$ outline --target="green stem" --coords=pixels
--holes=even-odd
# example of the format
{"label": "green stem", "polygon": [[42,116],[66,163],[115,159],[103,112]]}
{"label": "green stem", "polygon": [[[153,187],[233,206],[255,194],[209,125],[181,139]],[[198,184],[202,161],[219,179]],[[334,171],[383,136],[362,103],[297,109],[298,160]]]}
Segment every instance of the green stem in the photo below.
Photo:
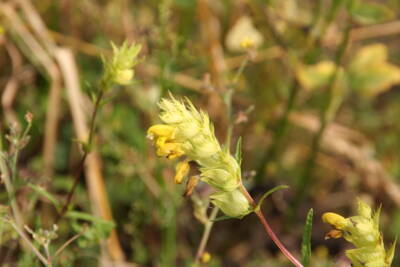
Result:
{"label": "green stem", "polygon": [[2,179],[4,182],[10,203],[13,215],[14,218],[18,226],[18,227],[22,227],[24,223],[23,224],[22,214],[19,208],[18,204],[16,200],[16,192],[13,184],[11,179],[12,175],[11,175],[5,159],[5,155],[1,151],[0,160],[0,170],[2,175]]}
{"label": "green stem", "polygon": [[75,192],[80,180],[81,174],[83,170],[86,159],[91,151],[95,129],[95,123],[101,104],[101,102],[104,96],[104,91],[107,89],[102,86],[100,89],[96,99],[93,112],[91,117],[88,140],[82,156],[79,163],[77,170],[74,175],[74,182],[72,187],[67,196],[66,201],[57,217],[56,222],[58,222],[65,214],[72,200],[72,198]]}
{"label": "green stem", "polygon": [[286,132],[288,127],[289,117],[290,113],[294,108],[299,89],[299,85],[296,79],[292,83],[289,94],[289,97],[282,116],[277,124],[276,128],[273,132],[273,139],[272,137],[273,142],[270,148],[265,150],[264,154],[262,156],[258,167],[256,172],[255,181],[260,182],[264,176],[264,172],[266,167],[271,160],[275,158]]}
{"label": "green stem", "polygon": [[208,241],[216,216],[218,214],[219,208],[215,206],[212,211],[205,225],[200,244],[199,245],[196,255],[194,263],[197,264],[199,263],[202,256],[205,250],[206,245]]}
{"label": "green stem", "polygon": [[315,162],[317,154],[320,149],[321,141],[324,135],[326,129],[329,124],[333,119],[339,105],[336,101],[339,96],[335,95],[335,87],[336,83],[341,67],[343,63],[345,52],[349,43],[349,35],[351,27],[350,25],[345,29],[344,37],[336,54],[335,62],[336,64],[336,69],[330,80],[328,87],[328,91],[327,99],[321,107],[320,116],[320,124],[319,128],[312,141],[311,152],[307,161],[306,166],[300,179],[299,178],[298,186],[299,190],[297,196],[296,205],[302,201],[312,180],[312,174],[315,166]]}
{"label": "green stem", "polygon": [[28,237],[23,230],[14,223],[15,222],[9,221],[10,224],[21,237],[32,251],[45,266],[51,266],[51,265],[45,257],[39,251],[32,243]]}

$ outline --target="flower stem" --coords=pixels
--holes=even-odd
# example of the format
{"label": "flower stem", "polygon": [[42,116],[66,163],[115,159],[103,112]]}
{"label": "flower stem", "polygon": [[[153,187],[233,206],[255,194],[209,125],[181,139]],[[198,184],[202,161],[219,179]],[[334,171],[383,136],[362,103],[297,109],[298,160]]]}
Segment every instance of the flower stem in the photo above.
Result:
{"label": "flower stem", "polygon": [[100,90],[97,96],[90,122],[89,136],[86,145],[87,146],[84,150],[83,154],[80,160],[77,170],[74,175],[74,182],[71,189],[68,194],[67,199],[65,203],[57,217],[56,222],[57,222],[63,217],[67,210],[67,209],[71,202],[75,191],[80,180],[80,177],[83,170],[86,159],[88,156],[91,150],[95,128],[95,122],[98,112],[100,108],[100,105],[104,95],[104,88],[100,88]]}
{"label": "flower stem", "polygon": [[214,222],[214,220],[219,210],[219,208],[215,206],[212,211],[204,228],[201,241],[198,248],[195,259],[195,264],[198,264],[205,250],[205,248],[209,238]]}
{"label": "flower stem", "polygon": [[[264,215],[261,210],[262,209],[257,209],[253,212],[256,214],[268,235],[280,250],[288,259],[294,266],[299,267],[303,267],[303,266],[289,251],[279,239],[270,226]],[[240,186],[241,193],[242,192],[251,205],[255,208],[256,204],[254,200],[242,183]]]}

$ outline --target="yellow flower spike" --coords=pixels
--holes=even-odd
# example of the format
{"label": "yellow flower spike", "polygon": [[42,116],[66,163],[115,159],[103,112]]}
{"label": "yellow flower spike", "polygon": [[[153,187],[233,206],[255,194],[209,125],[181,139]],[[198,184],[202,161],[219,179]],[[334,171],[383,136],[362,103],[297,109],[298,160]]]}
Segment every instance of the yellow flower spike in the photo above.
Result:
{"label": "yellow flower spike", "polygon": [[185,161],[179,162],[176,166],[176,173],[174,179],[175,183],[177,184],[181,184],[183,180],[188,174],[190,170],[190,165],[188,161],[186,159]]}
{"label": "yellow flower spike", "polygon": [[[148,137],[155,142],[156,150],[157,155],[173,159],[185,155],[188,161],[196,162],[200,168],[200,175],[190,177],[187,182],[185,190],[184,196],[190,196],[199,180],[206,182],[217,191],[210,197],[213,204],[218,207],[228,216],[240,218],[251,212],[252,208],[249,202],[239,189],[241,178],[240,163],[228,152],[223,150],[216,137],[215,138],[214,127],[207,113],[196,108],[187,98],[178,101],[171,93],[169,98],[164,98],[159,102],[160,114],[160,118],[163,124],[155,125],[148,129]],[[183,162],[176,166],[175,182],[181,183],[189,171],[188,163]]]}
{"label": "yellow flower spike", "polygon": [[174,138],[176,130],[176,128],[172,126],[163,124],[157,124],[159,125],[154,125],[149,128],[147,132],[150,139],[152,139],[155,137],[163,137],[167,138],[164,140],[170,140]]}
{"label": "yellow flower spike", "polygon": [[335,227],[335,228],[339,230],[343,230],[346,227],[347,223],[346,219],[340,215],[336,214],[337,213],[327,212],[329,213],[324,213],[322,217],[323,222],[328,223]]}

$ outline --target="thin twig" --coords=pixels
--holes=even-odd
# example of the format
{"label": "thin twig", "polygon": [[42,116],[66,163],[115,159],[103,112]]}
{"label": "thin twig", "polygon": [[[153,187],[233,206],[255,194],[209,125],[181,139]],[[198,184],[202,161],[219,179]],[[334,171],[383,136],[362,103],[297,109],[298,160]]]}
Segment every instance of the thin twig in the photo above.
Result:
{"label": "thin twig", "polygon": [[85,232],[83,231],[79,233],[74,236],[68,240],[61,246],[60,246],[54,254],[50,259],[50,262],[53,262],[54,259],[69,245],[78,238]]}
{"label": "thin twig", "polygon": [[49,266],[49,262],[48,261],[39,251],[32,243],[28,237],[26,235],[23,230],[22,230],[12,221],[8,221],[15,230],[21,237],[26,243],[28,246],[34,253],[38,258],[45,266]]}
{"label": "thin twig", "polygon": [[4,182],[8,196],[9,200],[11,204],[12,212],[18,227],[22,227],[23,223],[22,214],[20,210],[17,202],[15,198],[15,189],[12,183],[11,179],[12,175],[11,175],[5,159],[5,156],[3,152],[1,152],[0,157],[0,170],[2,175],[1,177]]}
{"label": "thin twig", "polygon": [[208,241],[216,216],[218,214],[219,208],[215,206],[212,211],[204,228],[201,241],[198,248],[195,259],[195,264],[198,264],[205,250],[206,245]]}
{"label": "thin twig", "polygon": [[104,95],[104,91],[103,88],[101,88],[97,97],[94,108],[91,118],[89,133],[89,137],[87,142],[86,145],[87,146],[84,150],[84,152],[79,163],[78,168],[75,173],[73,177],[74,177],[74,181],[73,185],[68,194],[66,201],[57,217],[56,222],[58,222],[64,215],[67,209],[71,202],[73,196],[79,183],[82,171],[83,171],[84,166],[87,156],[89,155],[93,140],[94,133],[95,127],[95,122],[102,99]]}
{"label": "thin twig", "polygon": [[[319,128],[312,141],[311,152],[308,159],[304,170],[298,182],[298,193],[296,198],[295,205],[299,205],[298,204],[304,196],[309,185],[312,179],[312,175],[315,165],[315,161],[317,154],[320,149],[320,144],[326,129],[329,124],[332,120],[336,110],[332,110],[332,108],[335,104],[335,92],[334,92],[336,83],[341,67],[343,63],[344,56],[348,46],[350,38],[349,37],[351,25],[346,28],[344,37],[337,51],[335,61],[336,65],[336,69],[331,78],[329,82],[328,88],[328,92],[327,101],[322,105],[320,113],[320,124]],[[296,210],[295,208],[292,210]]]}
{"label": "thin twig", "polygon": [[261,158],[259,165],[256,172],[256,176],[254,177],[255,181],[259,181],[263,178],[265,169],[269,162],[276,157],[276,154],[279,149],[288,127],[289,117],[291,113],[294,108],[296,100],[299,90],[299,85],[297,80],[295,79],[292,84],[289,93],[289,97],[282,115],[279,120],[273,132],[273,143],[269,149],[265,150],[264,154]]}

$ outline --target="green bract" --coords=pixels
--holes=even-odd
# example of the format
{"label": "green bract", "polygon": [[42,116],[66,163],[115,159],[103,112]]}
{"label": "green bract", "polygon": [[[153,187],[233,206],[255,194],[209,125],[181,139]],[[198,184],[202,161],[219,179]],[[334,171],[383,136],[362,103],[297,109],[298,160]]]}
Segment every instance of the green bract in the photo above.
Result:
{"label": "green bract", "polygon": [[141,45],[137,44],[128,45],[125,41],[122,46],[118,47],[111,43],[113,54],[111,60],[105,60],[103,57],[103,63],[105,71],[105,80],[113,82],[120,85],[126,85],[132,82],[134,76],[134,72],[133,68],[138,62],[137,58],[139,53],[141,49]]}

